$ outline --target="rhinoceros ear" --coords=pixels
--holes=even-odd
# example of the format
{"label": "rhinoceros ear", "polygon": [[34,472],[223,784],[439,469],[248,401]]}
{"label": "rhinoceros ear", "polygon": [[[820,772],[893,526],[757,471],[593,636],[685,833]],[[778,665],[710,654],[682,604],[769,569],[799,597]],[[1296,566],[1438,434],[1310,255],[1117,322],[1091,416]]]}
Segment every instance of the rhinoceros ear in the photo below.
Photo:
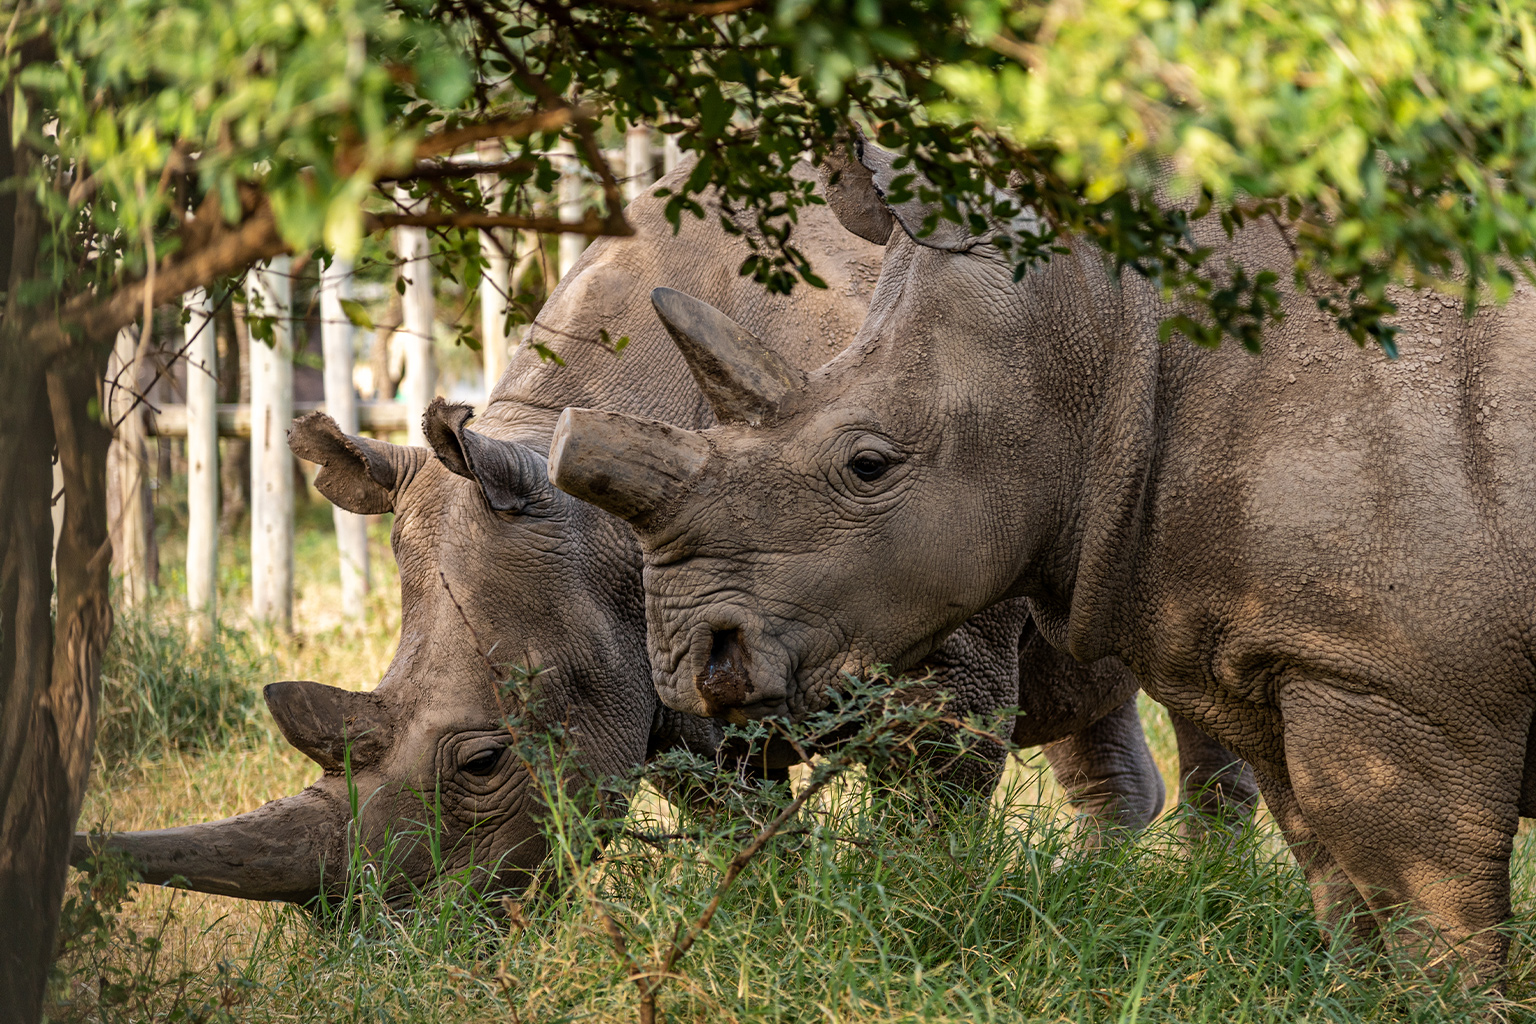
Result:
{"label": "rhinoceros ear", "polygon": [[437,397],[429,406],[423,421],[426,437],[438,459],[450,472],[478,483],[490,507],[497,512],[522,513],[534,502],[548,495],[550,487],[545,459],[527,446],[517,442],[492,439],[468,429],[466,423],[475,414],[469,405],[451,404]]}
{"label": "rhinoceros ear", "polygon": [[[860,136],[855,136],[854,147],[859,163],[870,176],[871,185],[882,203],[909,237],[918,244],[929,248],[958,252],[970,249],[983,239],[973,235],[966,227],[943,217],[943,206],[939,201],[923,202],[919,189],[933,186],[909,164],[898,169],[895,165],[900,155],[874,145]],[[934,217],[934,226],[926,235],[922,232],[930,216]],[[893,202],[893,195],[906,197]]]}
{"label": "rhinoceros ear", "polygon": [[721,423],[759,424],[776,410],[786,394],[804,384],[804,375],[750,332],[710,304],[670,288],[656,288],[651,295],[654,308],[681,351],[697,383]]}
{"label": "rhinoceros ear", "polygon": [[626,520],[643,532],[655,526],[657,514],[663,512],[701,469],[708,454],[708,444],[701,434],[660,422],[597,410],[566,408],[558,420],[552,442],[548,473],[554,485],[574,496]]}
{"label": "rhinoceros ear", "polygon": [[355,769],[374,763],[389,749],[393,739],[393,719],[381,699],[375,694],[350,691],[309,681],[285,681],[269,684],[264,689],[265,700],[282,733],[292,745],[329,772],[339,772],[349,765]]}
{"label": "rhinoceros ear", "polygon": [[[978,212],[989,228],[985,235],[974,235],[967,226],[945,219],[941,202],[923,202],[918,190],[932,185],[911,167],[895,168],[899,155],[876,146],[856,135],[854,143],[859,162],[869,173],[872,187],[905,233],[921,246],[952,252],[965,252],[1002,234],[1018,237],[1043,234],[1046,226],[1032,208],[1020,207],[1017,198],[987,185],[985,200],[965,200],[961,202],[962,212]],[[1013,211],[1006,220],[994,215],[994,200]],[[934,226],[928,234],[921,233],[930,216],[934,217]],[[908,197],[898,202],[892,200],[898,193]]]}
{"label": "rhinoceros ear", "polygon": [[289,427],[288,440],[291,451],[299,457],[323,466],[315,481],[317,489],[339,507],[358,514],[380,514],[393,510],[395,495],[413,476],[426,457],[423,450],[345,434],[331,417],[321,412],[313,412],[297,420]]}
{"label": "rhinoceros ear", "polygon": [[882,246],[888,243],[894,224],[893,216],[874,185],[871,171],[855,157],[855,147],[863,142],[863,135],[856,130],[850,138],[839,138],[838,143],[824,159],[819,170],[823,195],[832,211],[843,227],[858,237]]}

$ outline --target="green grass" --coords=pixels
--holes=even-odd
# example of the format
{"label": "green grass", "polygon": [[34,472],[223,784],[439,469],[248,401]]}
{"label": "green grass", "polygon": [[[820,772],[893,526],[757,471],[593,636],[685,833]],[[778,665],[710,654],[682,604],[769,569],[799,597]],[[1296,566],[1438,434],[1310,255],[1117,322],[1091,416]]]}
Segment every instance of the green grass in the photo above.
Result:
{"label": "green grass", "polygon": [[208,750],[248,735],[259,735],[265,724],[259,694],[252,682],[272,675],[271,661],[244,632],[221,628],[209,643],[192,642],[184,628],[146,612],[118,612],[104,658],[95,760],[98,771],[136,764],[176,751]]}
{"label": "green grass", "polygon": [[[658,1007],[666,1021],[806,1022],[1153,1021],[1435,1021],[1479,1018],[1488,999],[1384,957],[1339,954],[1315,921],[1299,873],[1269,822],[1226,846],[1182,846],[1169,822],[1122,846],[1090,855],[1076,853],[1057,791],[1037,758],[1013,764],[989,812],[938,821],[866,785],[858,769],[840,777],[744,870],[706,931],[659,986]],[[676,818],[650,788],[636,790],[629,817],[596,858],[588,820],[562,803],[552,823],[558,876],[535,897],[509,904],[441,885],[401,912],[364,890],[343,917],[123,883],[121,873],[72,877],[68,951],[59,961],[50,1018],[57,1021],[440,1022],[600,1022],[637,1020],[637,984],[708,902],[744,838],[738,827]],[[307,784],[319,771],[281,741],[249,698],[275,672],[370,686],[386,662],[398,623],[397,597],[385,590],[363,629],[328,622],[286,640],[249,632],[237,622],[182,666],[177,608],[169,595],[152,620],[130,620],[112,655],[119,678],[104,714],[139,722],[118,744],[114,771],[97,774],[82,821],[122,828],[158,827],[232,814]],[[1507,1015],[1525,1020],[1536,1003],[1531,835],[1523,831],[1515,855],[1516,900]],[[304,534],[303,602],[322,606],[336,586],[324,519],[315,515]],[[1165,716],[1145,705],[1154,753],[1171,781],[1173,748]],[[133,679],[147,680],[158,696],[135,698]],[[624,937],[624,958],[617,953],[611,927]]]}

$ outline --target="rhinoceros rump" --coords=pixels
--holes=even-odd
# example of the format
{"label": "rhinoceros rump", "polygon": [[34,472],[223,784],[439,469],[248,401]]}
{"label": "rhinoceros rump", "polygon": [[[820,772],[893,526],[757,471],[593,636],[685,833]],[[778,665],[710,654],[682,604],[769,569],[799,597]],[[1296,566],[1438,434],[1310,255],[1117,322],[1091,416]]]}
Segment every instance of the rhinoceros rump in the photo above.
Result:
{"label": "rhinoceros rump", "polygon": [[[1117,278],[1088,245],[1013,280],[1011,261],[988,240],[948,229],[918,239],[927,208],[881,203],[897,173],[888,154],[864,147],[870,188],[849,184],[838,201],[893,215],[905,230],[891,241],[868,319],[849,349],[788,391],[767,391],[746,375],[715,381],[738,407],[758,403],[758,419],[665,438],[650,433],[642,458],[627,453],[648,426],[605,414],[568,409],[555,438],[554,480],[633,518],[643,538],[652,666],[665,702],[694,709],[717,635],[730,633],[751,684],[751,701],[796,715],[820,706],[842,670],[872,663],[913,664],[971,614],[1022,594],[1051,643],[1083,660],[1118,655],[1156,698],[1190,718],[1256,766],[1265,798],[1304,870],[1320,917],[1373,933],[1396,907],[1422,917],[1409,942],[1426,957],[1453,946],[1490,979],[1506,948],[1496,928],[1510,913],[1509,859],[1519,814],[1536,811],[1532,629],[1536,507],[1536,294],[1522,283],[1509,304],[1464,321],[1457,301],[1400,292],[1400,359],[1360,352],[1303,296],[1290,293],[1263,356],[1158,342],[1158,323],[1173,312],[1141,278]],[[1271,268],[1288,282],[1285,242],[1274,225],[1255,222],[1229,241],[1216,225],[1200,223],[1197,237],[1253,272]],[[590,483],[650,474],[649,465],[675,467],[674,475],[605,499]],[[705,332],[688,349],[738,348]],[[662,293],[656,302],[667,317],[681,299]]]}
{"label": "rhinoceros rump", "polygon": [[[435,404],[425,424],[432,452],[346,435],[320,413],[294,424],[290,443],[299,456],[321,465],[316,486],[337,504],[360,513],[395,512],[393,538],[403,594],[399,650],[375,691],[362,695],[309,683],[274,684],[267,701],[285,736],[325,771],[311,789],[236,818],[181,829],[113,835],[109,843],[134,854],[151,882],[182,874],[195,889],[261,899],[306,900],[329,888],[342,887],[354,840],[373,858],[391,850],[392,893],[428,884],[437,868],[417,834],[442,824],[443,870],[489,872],[498,883],[516,887],[545,856],[535,795],[507,740],[487,659],[539,673],[530,681],[541,720],[565,722],[581,768],[596,777],[623,772],[658,750],[680,744],[708,753],[719,738],[713,723],[668,711],[656,698],[645,648],[639,549],[625,524],[552,488],[543,456],[561,408],[597,402],[692,429],[713,423],[712,407],[649,307],[650,290],[664,284],[702,294],[775,346],[790,366],[816,366],[852,337],[878,273],[881,248],[844,231],[823,206],[803,211],[794,238],[831,287],[772,298],[736,273],[747,247],[709,219],[684,218],[677,236],[662,216],[664,201],[646,196],[628,209],[636,238],[602,240],[589,249],[540,313],[533,337],[563,355],[566,367],[543,362],[526,345],[520,352],[472,430],[467,408]],[[1063,699],[1038,708],[1024,742],[1055,740],[1047,755],[1080,806],[1110,822],[1140,826],[1162,809],[1162,786],[1135,719],[1133,679],[1115,665],[1078,666],[1040,644],[1021,602],[978,618],[935,656],[941,679],[977,707],[1014,704],[1020,674],[1064,683],[1030,688]],[[1188,743],[1186,765],[1222,783],[1210,792],[1243,803],[1242,775],[1219,776],[1231,755]],[[632,341],[619,359],[599,343],[603,331]],[[359,821],[349,829],[348,770],[359,798]],[[424,806],[422,795],[436,794],[442,807]]]}

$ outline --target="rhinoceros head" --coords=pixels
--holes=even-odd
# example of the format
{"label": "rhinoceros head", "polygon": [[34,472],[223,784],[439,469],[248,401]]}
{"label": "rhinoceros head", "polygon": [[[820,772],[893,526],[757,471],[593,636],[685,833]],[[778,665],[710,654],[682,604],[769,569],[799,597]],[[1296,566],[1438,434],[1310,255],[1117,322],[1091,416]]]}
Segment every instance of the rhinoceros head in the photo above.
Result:
{"label": "rhinoceros head", "polygon": [[[506,720],[516,716],[525,730],[559,722],[575,750],[573,768],[601,779],[642,761],[658,704],[649,686],[637,618],[638,558],[615,557],[633,546],[623,525],[551,487],[544,456],[517,442],[495,440],[468,428],[470,409],[437,401],[426,415],[431,451],[346,435],[322,412],[297,420],[289,435],[294,453],[322,465],[316,487],[337,505],[360,514],[395,513],[392,539],[402,587],[401,641],[394,659],[374,691],[354,692],[313,682],[279,682],[266,687],[266,701],[284,736],[324,771],[311,788],[234,818],[182,828],[113,835],[105,843],[133,854],[148,882],[183,875],[194,889],[257,899],[305,900],[346,886],[349,863],[389,872],[388,893],[405,894],[444,874],[494,876],[475,879],[517,889],[545,856],[538,794]],[[104,840],[79,839],[75,859]]]}
{"label": "rhinoceros head", "polygon": [[[856,238],[815,206],[802,210],[794,238],[827,278],[828,290],[769,297],[735,270],[750,251],[742,237],[718,226],[723,207],[706,197],[709,218],[669,223],[666,196],[648,195],[626,209],[635,237],[602,239],[589,248],[542,308],[529,338],[563,357],[546,363],[531,344],[518,349],[480,421],[464,407],[435,403],[424,424],[431,448],[408,448],[345,435],[323,414],[305,418],[290,433],[294,452],[322,466],[316,486],[340,506],[364,514],[395,513],[392,541],[402,588],[402,629],[397,654],[376,689],[361,695],[310,683],[276,684],[267,695],[283,733],[325,771],[312,788],[236,818],[186,828],[114,835],[106,842],[133,852],[152,882],[181,874],[197,889],[254,898],[308,900],[325,887],[340,886],[357,847],[376,859],[388,858],[402,891],[429,883],[438,869],[425,835],[435,830],[443,870],[490,872],[514,886],[544,857],[539,803],[503,723],[504,712],[516,712],[534,724],[560,723],[576,769],[590,779],[626,772],[655,750],[680,745],[711,753],[721,738],[716,724],[664,711],[657,700],[646,650],[640,550],[627,524],[552,487],[543,453],[558,410],[572,404],[618,403],[629,410],[697,427],[713,415],[647,300],[653,285],[669,283],[699,291],[760,328],[800,365],[816,365],[847,342],[862,315],[882,250],[859,239],[882,231],[880,220]],[[526,678],[516,694],[498,694],[495,682],[510,674]],[[677,187],[691,170],[687,163],[660,184]],[[620,359],[609,345],[628,338]],[[77,860],[91,844],[81,836]]]}
{"label": "rhinoceros head", "polygon": [[[893,218],[904,230],[894,233],[868,317],[850,348],[808,377],[791,370],[748,332],[705,303],[663,288],[652,299],[713,406],[719,425],[693,432],[608,412],[567,408],[556,432],[549,465],[555,485],[630,521],[643,542],[651,672],[663,702],[681,711],[737,719],[787,713],[797,717],[822,706],[843,671],[863,672],[879,662],[903,669],[931,653],[951,630],[1006,591],[1019,570],[1009,534],[1024,528],[1046,533],[1059,507],[1057,491],[1039,487],[1025,500],[1002,501],[1000,489],[976,486],[991,474],[1016,472],[1011,445],[1026,438],[987,435],[998,409],[969,366],[966,340],[990,328],[1013,300],[1011,261],[989,243],[945,220],[923,235],[931,211],[915,200],[892,206],[881,199],[895,175],[891,155],[864,146],[862,178],[850,173],[827,197],[847,227],[877,235]],[[1056,411],[1043,407],[1027,413],[1033,442],[1048,442]]]}

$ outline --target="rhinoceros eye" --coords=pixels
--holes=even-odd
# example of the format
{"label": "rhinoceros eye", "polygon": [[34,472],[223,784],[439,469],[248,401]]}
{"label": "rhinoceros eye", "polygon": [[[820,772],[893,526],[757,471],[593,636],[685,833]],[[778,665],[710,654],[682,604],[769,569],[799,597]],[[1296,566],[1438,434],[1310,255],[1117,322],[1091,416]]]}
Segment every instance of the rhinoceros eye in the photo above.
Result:
{"label": "rhinoceros eye", "polygon": [[482,777],[494,774],[505,752],[505,747],[500,746],[482,750],[474,754],[459,766],[462,773]]}
{"label": "rhinoceros eye", "polygon": [[876,480],[886,472],[890,465],[889,459],[882,453],[870,450],[866,450],[858,453],[851,459],[848,465],[850,470],[860,479],[867,482]]}

